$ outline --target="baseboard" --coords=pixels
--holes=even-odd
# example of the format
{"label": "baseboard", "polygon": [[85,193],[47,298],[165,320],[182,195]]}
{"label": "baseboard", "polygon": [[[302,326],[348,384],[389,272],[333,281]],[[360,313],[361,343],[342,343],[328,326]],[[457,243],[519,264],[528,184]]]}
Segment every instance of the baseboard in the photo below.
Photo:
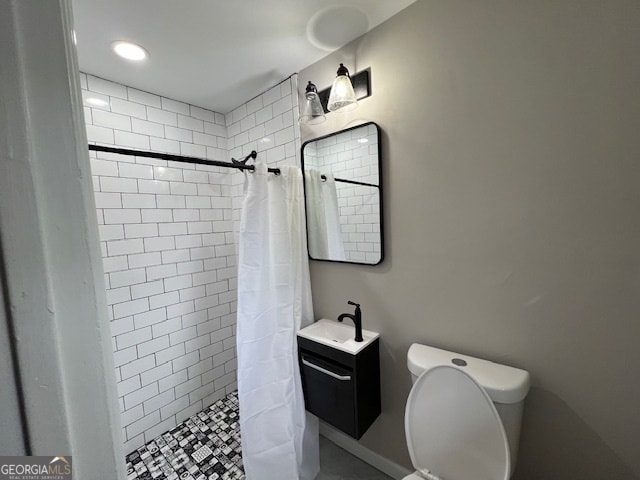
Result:
{"label": "baseboard", "polygon": [[394,479],[401,480],[412,472],[404,467],[384,457],[362,445],[358,441],[329,425],[324,422],[320,421],[319,426],[320,434],[348,452]]}

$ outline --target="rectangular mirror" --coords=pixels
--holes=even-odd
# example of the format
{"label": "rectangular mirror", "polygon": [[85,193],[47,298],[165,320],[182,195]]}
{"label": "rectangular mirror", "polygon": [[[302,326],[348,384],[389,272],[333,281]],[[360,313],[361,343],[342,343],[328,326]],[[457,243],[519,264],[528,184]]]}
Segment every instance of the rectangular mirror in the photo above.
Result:
{"label": "rectangular mirror", "polygon": [[310,258],[316,260],[375,265],[381,263],[384,257],[382,210],[382,181],[380,155],[380,129],[377,124],[370,122],[305,142],[302,146],[302,165],[306,206],[307,237]]}

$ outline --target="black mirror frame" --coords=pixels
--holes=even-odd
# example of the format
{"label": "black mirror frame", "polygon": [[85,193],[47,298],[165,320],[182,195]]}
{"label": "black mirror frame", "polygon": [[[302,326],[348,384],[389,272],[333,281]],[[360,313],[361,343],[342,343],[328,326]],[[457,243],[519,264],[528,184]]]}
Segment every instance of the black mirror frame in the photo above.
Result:
{"label": "black mirror frame", "polygon": [[[380,126],[374,122],[368,122],[341,130],[319,137],[311,139],[303,143],[301,147],[301,166],[303,182],[304,201],[305,211],[305,226],[308,222],[307,205],[307,192],[306,179],[304,173],[304,168],[305,164],[304,153],[305,146],[310,143],[322,140],[326,138],[356,129],[371,125],[375,126],[378,137],[378,172],[379,206],[380,228],[380,259],[375,263],[358,262],[345,260],[320,259],[312,257],[308,250],[308,255],[309,259],[317,261],[372,266],[380,265],[385,258],[384,231],[383,185],[382,166],[382,132]],[[309,245],[309,230],[306,226],[307,246]]]}

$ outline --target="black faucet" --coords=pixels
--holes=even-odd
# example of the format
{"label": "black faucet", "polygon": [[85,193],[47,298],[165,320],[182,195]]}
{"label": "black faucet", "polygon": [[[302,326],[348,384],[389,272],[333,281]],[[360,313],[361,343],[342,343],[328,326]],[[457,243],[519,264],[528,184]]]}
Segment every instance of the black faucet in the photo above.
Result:
{"label": "black faucet", "polygon": [[352,301],[348,301],[348,305],[353,305],[356,307],[353,315],[348,313],[344,313],[340,315],[337,320],[340,322],[343,322],[344,318],[350,318],[354,322],[355,326],[355,342],[363,342],[362,332],[362,328],[361,313],[360,305]]}

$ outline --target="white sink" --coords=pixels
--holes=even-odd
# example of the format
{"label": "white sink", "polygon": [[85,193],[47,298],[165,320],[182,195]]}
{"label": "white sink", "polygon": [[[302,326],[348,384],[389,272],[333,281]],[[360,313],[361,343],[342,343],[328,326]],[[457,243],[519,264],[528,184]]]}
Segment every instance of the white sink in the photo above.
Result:
{"label": "white sink", "polygon": [[355,354],[362,350],[374,340],[379,337],[378,333],[366,330],[362,330],[363,342],[355,342],[355,327],[353,324],[343,323],[326,319],[321,319],[297,332],[298,336],[338,349],[351,354]]}

